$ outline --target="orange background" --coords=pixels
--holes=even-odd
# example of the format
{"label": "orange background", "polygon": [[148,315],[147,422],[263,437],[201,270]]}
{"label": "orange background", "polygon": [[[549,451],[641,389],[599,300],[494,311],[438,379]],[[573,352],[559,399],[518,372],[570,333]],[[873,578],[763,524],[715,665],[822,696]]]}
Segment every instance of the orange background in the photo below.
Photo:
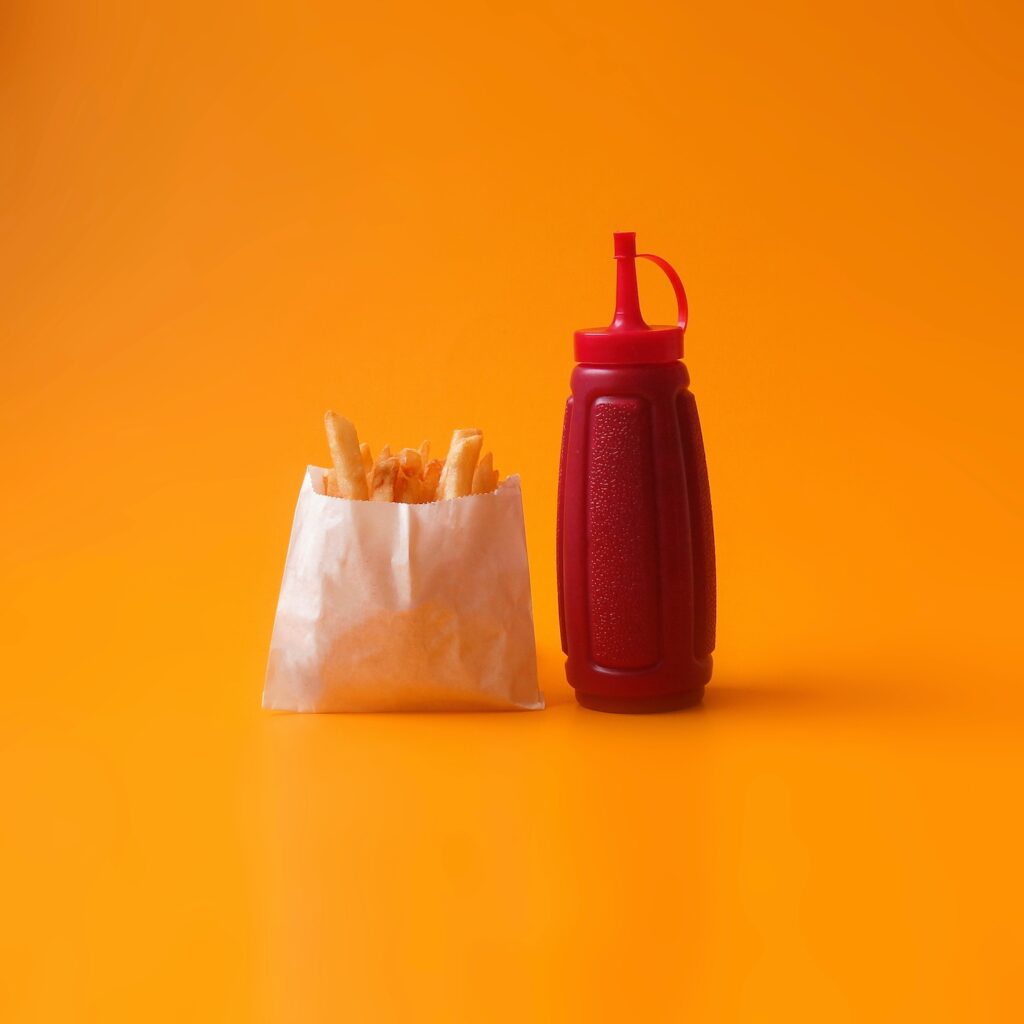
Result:
{"label": "orange background", "polygon": [[[254,5],[46,5],[10,0],[0,12],[0,367],[3,693],[0,733],[0,1015],[4,1021],[1007,1021],[1021,1019],[1021,536],[1021,6],[1007,2],[706,4],[655,2]],[[347,413],[376,448],[481,425],[501,467],[524,480],[545,713],[513,715],[313,717],[265,715],[257,705],[292,512],[304,465],[327,458],[320,417],[328,405]],[[716,515],[721,601],[716,675],[703,711],[641,720],[585,713],[563,683],[554,598],[553,537],[557,452],[574,328],[605,322],[612,308],[611,231],[628,230],[679,267],[691,296],[688,362],[704,421]],[[670,289],[646,265],[640,280],[651,320],[671,316]]]}

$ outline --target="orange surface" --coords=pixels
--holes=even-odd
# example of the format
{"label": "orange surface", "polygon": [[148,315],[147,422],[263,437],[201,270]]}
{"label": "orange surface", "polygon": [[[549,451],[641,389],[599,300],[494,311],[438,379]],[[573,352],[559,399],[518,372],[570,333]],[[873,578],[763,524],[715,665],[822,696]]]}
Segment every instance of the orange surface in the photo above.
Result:
{"label": "orange surface", "polygon": [[[0,760],[0,1019],[7,1021],[581,1021],[1014,1021],[1024,1016],[1019,974],[1022,609],[1021,6],[1009,3],[736,4],[602,3],[293,5],[43,5],[11,0],[0,15],[0,366],[3,685]],[[550,709],[539,714],[312,718],[267,715],[257,709],[277,588],[302,467],[325,456],[320,415],[329,404],[347,412],[375,447],[482,425],[503,469],[524,476],[541,671]],[[703,415],[716,511],[721,597],[717,672],[703,711],[640,721],[577,709],[560,675],[552,553],[557,452],[574,328],[606,321],[611,309],[610,233],[618,228],[678,265],[691,295],[688,362]],[[656,268],[640,268],[648,313],[664,318],[673,301]],[[630,153],[661,157],[641,172]]]}

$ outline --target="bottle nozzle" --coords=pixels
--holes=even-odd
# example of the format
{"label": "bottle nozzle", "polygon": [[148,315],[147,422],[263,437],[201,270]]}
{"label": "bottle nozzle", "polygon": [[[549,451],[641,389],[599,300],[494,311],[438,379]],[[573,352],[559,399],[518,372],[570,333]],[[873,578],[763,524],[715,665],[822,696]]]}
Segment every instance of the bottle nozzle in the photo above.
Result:
{"label": "bottle nozzle", "polygon": [[615,314],[611,327],[626,329],[643,329],[647,327],[640,310],[635,262],[636,256],[636,239],[635,232],[615,232],[614,237],[614,254],[617,272]]}
{"label": "bottle nozzle", "polygon": [[[683,334],[687,319],[687,306],[685,292],[679,276],[666,261],[654,254],[636,252],[636,236],[634,232],[615,232],[614,237],[614,255],[616,263],[616,307],[612,323],[605,327],[575,331],[575,353],[578,362],[600,365],[627,364],[643,365],[673,362],[683,357]],[[678,320],[675,326],[650,326],[643,319],[639,303],[636,262],[639,257],[654,262],[668,276],[676,295],[678,307]]]}
{"label": "bottle nozzle", "polygon": [[614,256],[616,259],[625,258],[635,258],[636,254],[636,232],[617,232],[613,234],[614,244]]}

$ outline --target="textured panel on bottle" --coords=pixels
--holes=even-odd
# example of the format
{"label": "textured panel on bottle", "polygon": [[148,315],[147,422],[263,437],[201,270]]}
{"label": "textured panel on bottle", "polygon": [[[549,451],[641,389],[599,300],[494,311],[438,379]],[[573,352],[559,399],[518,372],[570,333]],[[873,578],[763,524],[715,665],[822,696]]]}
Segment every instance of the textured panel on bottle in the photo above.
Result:
{"label": "textured panel on bottle", "polygon": [[564,605],[563,531],[564,511],[564,484],[567,449],[573,402],[571,396],[566,403],[564,418],[558,478],[556,541],[556,568],[558,609],[562,652],[568,654]]}
{"label": "textured panel on bottle", "polygon": [[660,617],[657,519],[650,409],[646,401],[638,398],[608,397],[597,399],[591,407],[586,482],[587,568],[591,660],[601,667],[621,669],[645,668],[659,661],[659,627]]}
{"label": "textured panel on bottle", "polygon": [[696,402],[692,393],[686,392],[679,397],[680,430],[686,463],[691,524],[694,580],[694,647],[696,657],[703,658],[712,652],[715,645],[717,592],[714,537],[712,511],[705,453]]}

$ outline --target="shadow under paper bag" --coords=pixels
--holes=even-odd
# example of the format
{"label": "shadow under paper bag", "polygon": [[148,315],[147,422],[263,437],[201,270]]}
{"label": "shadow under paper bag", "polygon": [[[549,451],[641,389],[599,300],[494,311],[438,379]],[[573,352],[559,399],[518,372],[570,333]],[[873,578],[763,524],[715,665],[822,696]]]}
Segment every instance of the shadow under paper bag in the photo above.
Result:
{"label": "shadow under paper bag", "polygon": [[538,709],[545,705],[539,689],[520,480],[509,476],[495,492],[419,505],[339,499],[323,494],[323,469],[309,466],[299,493],[274,626],[263,697],[264,708],[305,712],[352,712],[437,710]]}

